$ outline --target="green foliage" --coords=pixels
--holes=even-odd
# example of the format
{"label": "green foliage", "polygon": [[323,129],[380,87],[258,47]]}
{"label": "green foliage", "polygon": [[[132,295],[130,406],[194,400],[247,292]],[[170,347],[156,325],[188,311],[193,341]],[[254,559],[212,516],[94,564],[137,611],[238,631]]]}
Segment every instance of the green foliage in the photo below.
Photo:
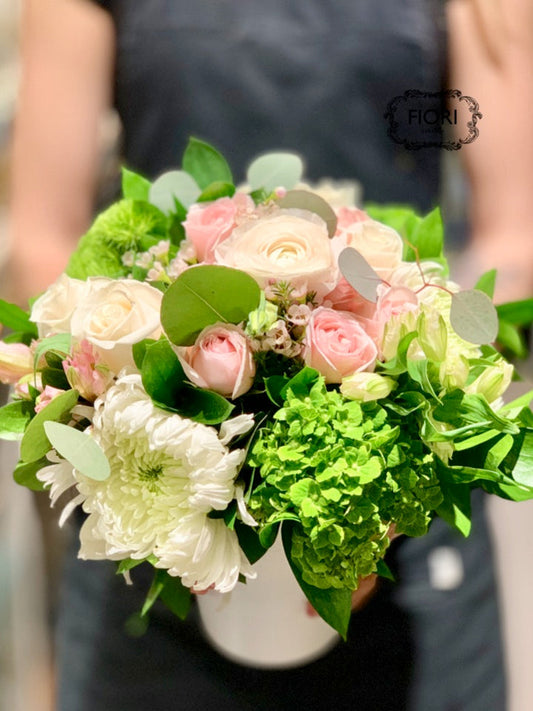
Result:
{"label": "green foliage", "polygon": [[214,148],[208,144],[195,138],[190,138],[183,156],[182,165],[183,169],[193,177],[200,188],[204,190],[213,183],[218,182],[233,185],[233,180],[231,171],[224,157]]}
{"label": "green foliage", "polygon": [[45,487],[43,483],[36,477],[37,473],[44,467],[50,465],[50,462],[44,457],[28,463],[19,461],[13,473],[14,481],[18,484],[34,491],[43,491]]}
{"label": "green foliage", "polygon": [[141,616],[145,617],[159,597],[171,611],[181,619],[185,619],[190,607],[190,590],[181,584],[180,579],[169,575],[165,570],[159,569],[155,571],[154,577],[141,611]]}
{"label": "green foliage", "polygon": [[22,437],[27,426],[34,414],[33,403],[26,400],[17,400],[0,408],[0,439],[9,440],[20,440]]}
{"label": "green foliage", "polygon": [[50,421],[66,423],[70,418],[70,413],[72,409],[78,401],[79,393],[75,390],[69,390],[56,397],[33,418],[29,423],[22,439],[20,452],[22,461],[26,463],[33,462],[45,456],[52,446],[46,434],[44,426],[46,422]]}
{"label": "green foliage", "polygon": [[134,172],[122,166],[121,177],[122,175],[122,189],[123,197],[127,199],[148,201],[151,182],[141,175]]}
{"label": "green foliage", "polygon": [[82,237],[67,266],[66,273],[72,278],[85,279],[91,276],[103,276],[111,278],[120,278],[128,275],[129,270],[122,262],[122,256],[128,251],[145,251],[167,237],[167,218],[157,207],[141,200],[124,199],[111,206],[98,216],[88,232]]}
{"label": "green foliage", "polygon": [[250,505],[254,515],[264,525],[295,516],[301,523],[301,528],[295,528],[292,535],[291,560],[298,568],[305,583],[319,589],[353,590],[357,588],[359,579],[375,571],[389,544],[387,533],[390,523],[396,523],[396,531],[419,536],[426,532],[432,513],[442,499],[435,471],[434,456],[408,428],[400,429],[400,419],[376,403],[361,403],[346,400],[337,391],[328,391],[321,377],[303,395],[303,387],[296,396],[289,384],[284,406],[274,414],[274,420],[261,429],[251,454],[250,465],[258,468],[262,480],[252,495]]}
{"label": "green foliage", "polygon": [[28,343],[34,338],[38,338],[37,326],[29,320],[30,314],[15,304],[0,299],[0,323],[15,332],[13,339],[3,339],[7,342],[11,342],[9,341]]}
{"label": "green foliage", "polygon": [[199,333],[207,326],[217,323],[237,324],[247,319],[249,313],[258,307],[261,293],[258,285],[253,278],[239,270],[217,265],[207,265],[185,270],[164,294],[161,310],[161,320],[163,328],[170,341],[179,346],[193,345]]}

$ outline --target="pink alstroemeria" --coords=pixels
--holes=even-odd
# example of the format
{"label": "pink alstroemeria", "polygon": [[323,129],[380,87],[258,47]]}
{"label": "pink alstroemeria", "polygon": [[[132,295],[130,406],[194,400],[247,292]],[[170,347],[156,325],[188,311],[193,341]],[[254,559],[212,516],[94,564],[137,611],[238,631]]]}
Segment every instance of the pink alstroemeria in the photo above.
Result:
{"label": "pink alstroemeria", "polygon": [[65,392],[63,389],[60,389],[47,385],[41,393],[36,399],[35,404],[35,412],[38,413],[44,408],[56,397],[61,394]]}
{"label": "pink alstroemeria", "polygon": [[88,340],[83,339],[80,343],[74,346],[70,355],[63,362],[63,367],[69,384],[80,393],[82,397],[90,402],[94,402],[97,397],[103,394],[114,379],[108,367],[103,364],[99,355]]}

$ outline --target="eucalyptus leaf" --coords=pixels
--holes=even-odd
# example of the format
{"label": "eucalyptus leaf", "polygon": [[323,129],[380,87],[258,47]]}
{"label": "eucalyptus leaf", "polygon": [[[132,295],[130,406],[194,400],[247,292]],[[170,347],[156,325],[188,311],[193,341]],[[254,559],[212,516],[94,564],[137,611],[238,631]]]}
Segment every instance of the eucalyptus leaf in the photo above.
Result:
{"label": "eucalyptus leaf", "polygon": [[187,172],[178,170],[164,173],[154,181],[150,188],[149,197],[149,202],[166,214],[172,213],[176,211],[175,199],[186,208],[196,202],[201,193],[201,189],[191,175]]}
{"label": "eucalyptus leaf", "polygon": [[34,414],[33,404],[29,401],[25,400],[17,400],[0,408],[0,439],[17,441],[22,439],[24,433],[27,426]]}
{"label": "eucalyptus leaf", "polygon": [[377,287],[382,281],[381,279],[364,257],[355,249],[348,247],[340,253],[338,262],[340,271],[349,284],[365,299],[373,303],[377,302]]}
{"label": "eucalyptus leaf", "polygon": [[312,192],[304,190],[289,190],[286,195],[277,202],[281,208],[295,208],[308,211],[316,214],[323,219],[327,226],[329,236],[334,237],[337,226],[337,217],[331,205],[318,195]]}
{"label": "eucalyptus leaf", "polygon": [[49,421],[62,422],[68,422],[72,408],[77,404],[79,396],[78,390],[69,390],[58,395],[35,416],[28,425],[21,443],[20,455],[23,462],[32,462],[43,457],[51,448],[51,445],[44,428],[45,423]]}
{"label": "eucalyptus leaf", "polygon": [[130,170],[122,166],[121,176],[122,180],[122,189],[123,197],[128,199],[149,201],[149,195],[151,183],[141,175]]}
{"label": "eucalyptus leaf", "polygon": [[215,148],[207,143],[192,137],[191,137],[185,150],[182,161],[183,170],[193,177],[197,185],[203,190],[215,182],[220,182],[232,185],[233,180],[230,168],[225,159]]}
{"label": "eucalyptus leaf", "polygon": [[193,345],[199,333],[207,326],[217,323],[226,323],[237,324],[247,320],[248,314],[259,306],[261,293],[260,288],[253,278],[239,270],[217,265],[206,265],[192,268],[183,272],[164,294],[161,309],[161,320],[163,328],[170,341],[179,346]]}
{"label": "eucalyptus leaf", "polygon": [[288,190],[292,189],[297,183],[301,181],[304,169],[304,165],[300,156],[296,154],[287,152],[272,152],[260,156],[251,163],[247,170],[247,181],[252,192],[263,188],[268,194],[279,187],[284,187]]}
{"label": "eucalyptus leaf", "polygon": [[56,451],[74,467],[80,474],[97,481],[103,481],[110,477],[110,466],[106,456],[101,448],[90,435],[67,425],[53,421],[46,421],[43,426],[47,437]]}
{"label": "eucalyptus leaf", "polygon": [[456,333],[466,341],[476,344],[489,344],[496,339],[498,332],[498,315],[490,298],[480,290],[467,290],[453,294],[450,312],[450,322]]}

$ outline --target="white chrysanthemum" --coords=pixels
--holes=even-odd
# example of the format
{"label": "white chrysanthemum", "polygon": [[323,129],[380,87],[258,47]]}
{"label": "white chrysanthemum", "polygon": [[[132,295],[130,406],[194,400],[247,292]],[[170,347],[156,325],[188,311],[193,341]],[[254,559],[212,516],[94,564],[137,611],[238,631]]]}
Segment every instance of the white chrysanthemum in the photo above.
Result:
{"label": "white chrysanthemum", "polygon": [[[141,559],[153,555],[159,560],[158,567],[168,568],[170,574],[182,577],[183,583],[200,591],[213,586],[220,591],[230,590],[236,583],[240,574],[250,577],[254,574],[240,547],[235,532],[227,528],[223,521],[207,518],[211,510],[223,511],[236,496],[235,480],[239,466],[245,455],[244,450],[229,450],[221,440],[217,430],[156,408],[142,386],[140,375],[123,375],[96,403],[91,434],[103,449],[110,463],[111,475],[103,482],[85,477],[70,467],[71,481],[78,490],[77,501],[89,515],[82,527],[80,557],[86,559]],[[40,478],[56,490],[64,491],[68,485],[68,465],[63,462],[41,470]],[[232,429],[235,433],[247,431],[253,423],[252,417],[241,417]]]}

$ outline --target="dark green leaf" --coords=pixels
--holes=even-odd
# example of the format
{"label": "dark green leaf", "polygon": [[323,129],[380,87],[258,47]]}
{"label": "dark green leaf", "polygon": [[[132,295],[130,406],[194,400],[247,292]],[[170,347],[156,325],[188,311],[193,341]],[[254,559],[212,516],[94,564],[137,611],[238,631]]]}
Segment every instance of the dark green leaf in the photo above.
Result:
{"label": "dark green leaf", "polygon": [[[182,389],[185,378],[183,369],[169,342],[165,338],[151,344],[145,344],[145,351],[142,363],[141,375],[144,388],[150,397],[156,402],[175,407]],[[139,358],[142,349],[138,349],[137,354]]]}
{"label": "dark green leaf", "polygon": [[259,306],[261,293],[258,285],[253,278],[239,270],[216,265],[208,265],[191,268],[183,272],[164,294],[162,302],[161,319],[163,327],[170,341],[179,346],[193,345],[200,331],[207,326],[217,323],[228,323],[237,324],[247,319],[249,313]]}
{"label": "dark green leaf", "polygon": [[267,378],[264,378],[265,389],[268,396],[271,401],[280,408],[283,404],[284,398],[283,399],[282,392],[289,381],[289,379],[284,375],[273,375]]}
{"label": "dark green leaf", "polygon": [[291,561],[292,533],[295,527],[287,522],[282,525],[282,535],[285,552],[291,568],[302,590],[317,613],[346,640],[351,614],[352,591],[344,589],[320,589],[310,585],[303,580],[300,569]]}
{"label": "dark green leaf", "polygon": [[153,580],[149,589],[141,611],[141,617],[145,617],[159,597],[165,585],[168,574],[164,570],[158,569],[155,571]]}
{"label": "dark green leaf", "polygon": [[44,428],[44,423],[48,421],[53,421],[67,423],[70,418],[70,413],[72,409],[77,403],[79,395],[78,391],[74,390],[70,390],[61,394],[56,397],[34,417],[28,425],[21,443],[21,448],[20,452],[22,461],[26,462],[32,462],[43,457],[52,447],[46,435]]}
{"label": "dark green leaf", "polygon": [[451,526],[458,530],[462,535],[466,537],[470,534],[471,526],[471,486],[467,483],[462,483],[455,481],[449,470],[444,466],[439,466],[438,473],[440,485],[443,496],[443,500],[437,509],[437,514]]}
{"label": "dark green leaf", "polygon": [[252,565],[258,561],[266,552],[267,548],[262,545],[259,536],[258,530],[237,520],[235,524],[235,528],[241,549],[242,549],[247,559]]}
{"label": "dark green leaf", "polygon": [[501,320],[515,325],[524,327],[533,323],[533,298],[522,300],[498,305],[496,308],[498,315]]}
{"label": "dark green leaf", "polygon": [[157,342],[153,339],[145,339],[137,343],[133,344],[132,349],[132,353],[135,364],[139,371],[142,369],[142,366],[147,347]]}
{"label": "dark green leaf", "polygon": [[234,405],[221,395],[212,391],[197,388],[187,385],[180,393],[179,401],[175,409],[183,416],[203,424],[210,425],[218,424],[225,421],[230,415],[234,408]]}
{"label": "dark green leaf", "polygon": [[389,567],[383,559],[379,559],[377,563],[376,572],[378,576],[385,578],[394,582],[396,579]]}
{"label": "dark green leaf", "polygon": [[186,619],[191,603],[191,593],[190,588],[184,586],[179,578],[167,574],[163,589],[159,595],[164,604],[169,608],[172,613],[182,620]]}
{"label": "dark green leaf", "polygon": [[320,377],[319,372],[307,366],[301,370],[287,382],[280,392],[281,397],[285,399],[289,390],[290,390],[298,397],[304,397],[308,395],[314,385]]}
{"label": "dark green leaf", "polygon": [[523,335],[519,326],[500,320],[498,333],[496,341],[500,346],[510,352],[510,354],[519,358],[526,358],[528,353],[528,349]]}
{"label": "dark green leaf", "polygon": [[269,523],[261,527],[259,534],[259,539],[261,544],[265,550],[269,549],[274,543],[277,537],[279,530],[280,524],[279,520],[273,523]]}
{"label": "dark green leaf", "polygon": [[183,169],[194,178],[199,187],[203,190],[215,182],[233,183],[231,171],[224,157],[213,147],[205,142],[192,137],[189,141],[184,153],[182,163]]}

